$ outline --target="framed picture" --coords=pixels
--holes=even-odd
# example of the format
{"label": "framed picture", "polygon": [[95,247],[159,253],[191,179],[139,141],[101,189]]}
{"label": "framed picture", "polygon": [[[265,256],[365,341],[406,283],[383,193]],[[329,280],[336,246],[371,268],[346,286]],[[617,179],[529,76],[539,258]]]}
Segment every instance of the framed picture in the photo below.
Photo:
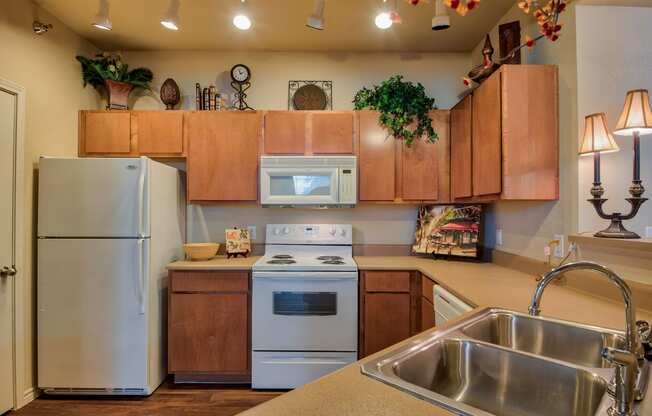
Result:
{"label": "framed picture", "polygon": [[478,259],[481,254],[481,224],[482,210],[481,205],[446,205],[444,206],[421,206],[419,210],[415,233],[415,242],[412,248],[413,254],[429,255],[451,257],[460,257]]}
{"label": "framed picture", "polygon": [[226,251],[227,255],[241,254],[245,255],[251,252],[251,244],[250,237],[248,229],[242,229],[235,228],[231,229],[225,229]]}
{"label": "framed picture", "polygon": [[332,110],[332,81],[312,81],[290,80],[288,86],[288,110]]}

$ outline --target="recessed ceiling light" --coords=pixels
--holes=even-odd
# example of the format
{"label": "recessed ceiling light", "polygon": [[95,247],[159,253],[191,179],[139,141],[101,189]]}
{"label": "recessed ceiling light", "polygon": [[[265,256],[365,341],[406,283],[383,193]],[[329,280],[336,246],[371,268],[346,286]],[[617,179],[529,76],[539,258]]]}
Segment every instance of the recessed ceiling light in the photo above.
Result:
{"label": "recessed ceiling light", "polygon": [[378,28],[383,30],[388,29],[392,26],[393,22],[391,16],[389,12],[382,12],[377,15],[375,19],[375,23]]}
{"label": "recessed ceiling light", "polygon": [[170,4],[167,12],[160,21],[161,25],[170,30],[174,30],[175,31],[179,30],[180,25],[179,12],[179,0],[170,0]]}
{"label": "recessed ceiling light", "polygon": [[233,23],[235,27],[241,30],[247,30],[251,28],[252,24],[251,20],[246,15],[242,14],[237,14],[233,19]]}
{"label": "recessed ceiling light", "polygon": [[105,30],[109,31],[112,30],[112,24],[109,17],[109,4],[108,0],[99,0],[99,7],[98,12],[93,21],[91,25],[101,30]]}
{"label": "recessed ceiling light", "polygon": [[315,0],[314,10],[313,14],[309,17],[306,25],[311,28],[319,30],[323,30],[325,25],[324,14],[325,0]]}

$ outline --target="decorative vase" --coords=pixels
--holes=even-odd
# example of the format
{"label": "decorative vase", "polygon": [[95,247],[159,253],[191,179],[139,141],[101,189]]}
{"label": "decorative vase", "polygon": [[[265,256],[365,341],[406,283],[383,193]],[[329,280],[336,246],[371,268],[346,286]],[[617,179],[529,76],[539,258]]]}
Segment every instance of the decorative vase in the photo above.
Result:
{"label": "decorative vase", "polygon": [[128,101],[129,95],[134,88],[133,85],[128,83],[110,80],[106,80],[105,85],[108,95],[108,102],[107,109],[121,109],[123,110],[128,109]]}
{"label": "decorative vase", "polygon": [[173,79],[169,78],[161,85],[160,96],[162,101],[166,106],[166,110],[172,110],[179,103],[180,99],[180,91],[178,85]]}

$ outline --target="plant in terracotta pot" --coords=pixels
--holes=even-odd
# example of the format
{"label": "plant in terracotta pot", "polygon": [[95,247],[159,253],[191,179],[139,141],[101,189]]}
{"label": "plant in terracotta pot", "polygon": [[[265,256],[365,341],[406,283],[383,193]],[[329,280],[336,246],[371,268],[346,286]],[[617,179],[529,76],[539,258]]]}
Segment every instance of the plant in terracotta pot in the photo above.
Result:
{"label": "plant in terracotta pot", "polygon": [[414,140],[422,139],[434,144],[438,139],[438,135],[433,129],[429,111],[434,108],[435,100],[427,95],[425,89],[422,84],[403,81],[403,76],[396,75],[371,89],[365,88],[357,92],[353,101],[356,110],[367,109],[380,111],[379,121],[395,138],[405,140],[407,145],[411,146]]}
{"label": "plant in terracotta pot", "polygon": [[153,72],[146,68],[137,68],[130,71],[127,64],[123,62],[120,54],[103,53],[97,55],[93,58],[81,56],[76,56],[76,59],[81,63],[84,86],[89,84],[98,89],[105,88],[108,96],[108,109],[128,109],[128,96],[134,88],[150,89],[150,84],[153,78]]}

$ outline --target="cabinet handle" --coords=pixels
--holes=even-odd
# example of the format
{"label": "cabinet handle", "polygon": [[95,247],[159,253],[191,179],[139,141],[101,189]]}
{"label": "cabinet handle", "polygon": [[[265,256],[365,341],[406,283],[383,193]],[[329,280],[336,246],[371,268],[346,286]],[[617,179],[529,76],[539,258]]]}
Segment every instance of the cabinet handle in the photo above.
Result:
{"label": "cabinet handle", "polygon": [[4,266],[0,271],[0,277],[5,278],[12,277],[10,276],[15,276],[17,273],[15,266]]}

